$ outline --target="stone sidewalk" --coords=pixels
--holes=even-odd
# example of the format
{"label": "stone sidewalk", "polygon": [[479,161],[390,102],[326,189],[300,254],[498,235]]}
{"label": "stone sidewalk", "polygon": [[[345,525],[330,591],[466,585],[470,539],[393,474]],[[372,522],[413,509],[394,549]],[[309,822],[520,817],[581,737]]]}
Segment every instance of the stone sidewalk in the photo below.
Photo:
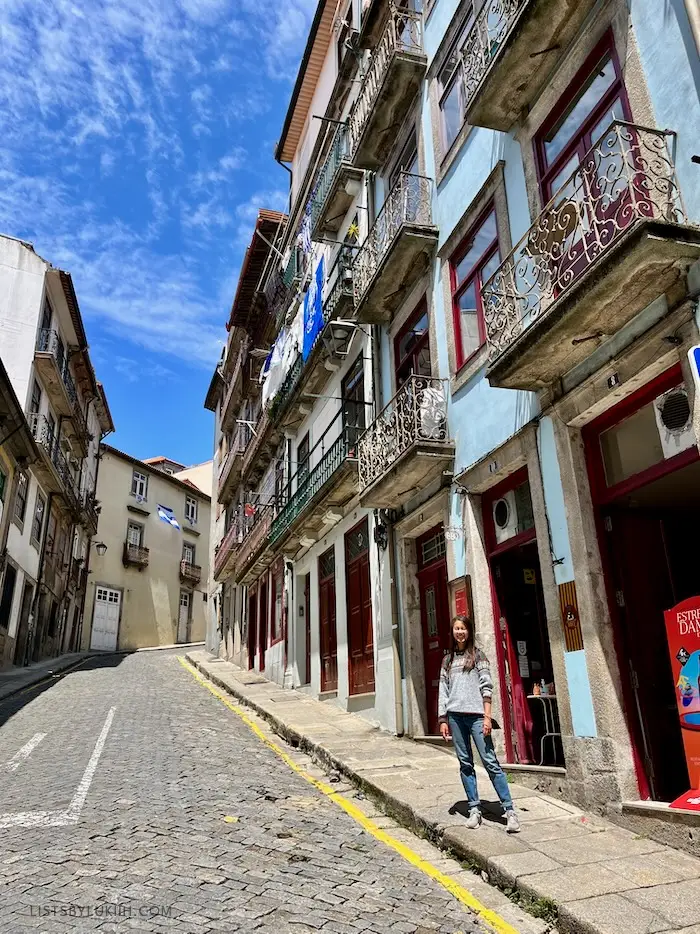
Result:
{"label": "stone sidewalk", "polygon": [[41,661],[25,667],[13,667],[0,671],[0,700],[11,696],[51,678],[56,677],[67,670],[90,656],[90,653],[70,653]]}
{"label": "stone sidewalk", "polygon": [[479,769],[480,789],[487,802],[494,803],[478,832],[464,827],[464,796],[455,759],[450,751],[384,733],[357,714],[350,714],[298,691],[284,690],[256,673],[245,671],[202,650],[188,652],[187,659],[214,683],[261,714],[284,739],[310,753],[327,768],[339,771],[380,804],[383,810],[416,833],[429,838],[474,868],[487,873],[490,881],[505,889],[514,889],[539,910],[556,905],[559,931],[580,934],[700,934],[700,860],[635,834],[577,808],[517,784],[510,785],[523,828],[518,836],[506,836],[487,775]]}

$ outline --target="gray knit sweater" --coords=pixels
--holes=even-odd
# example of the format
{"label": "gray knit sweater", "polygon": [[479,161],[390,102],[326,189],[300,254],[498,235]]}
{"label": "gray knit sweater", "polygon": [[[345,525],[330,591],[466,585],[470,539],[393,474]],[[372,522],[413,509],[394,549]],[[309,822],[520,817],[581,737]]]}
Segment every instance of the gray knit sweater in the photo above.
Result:
{"label": "gray knit sweater", "polygon": [[475,667],[470,670],[464,670],[464,654],[455,654],[451,666],[449,662],[449,655],[445,656],[441,669],[439,685],[438,717],[440,722],[447,722],[447,713],[467,713],[484,715],[484,700],[492,699],[493,685],[488,658],[477,648]]}

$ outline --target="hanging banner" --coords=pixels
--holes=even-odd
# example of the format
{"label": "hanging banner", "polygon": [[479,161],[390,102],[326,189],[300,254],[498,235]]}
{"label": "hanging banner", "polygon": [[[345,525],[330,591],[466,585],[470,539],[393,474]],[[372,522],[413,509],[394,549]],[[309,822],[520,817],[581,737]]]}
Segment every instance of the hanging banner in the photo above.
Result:
{"label": "hanging banner", "polygon": [[[700,595],[684,601],[664,613],[671,664],[676,692],[677,705],[691,789],[700,790]],[[672,807],[688,807],[687,795],[683,795]]]}
{"label": "hanging banner", "polygon": [[314,276],[304,298],[304,336],[302,357],[305,362],[308,358],[315,343],[316,338],[324,326],[322,301],[323,295],[324,273],[324,257],[321,257]]}

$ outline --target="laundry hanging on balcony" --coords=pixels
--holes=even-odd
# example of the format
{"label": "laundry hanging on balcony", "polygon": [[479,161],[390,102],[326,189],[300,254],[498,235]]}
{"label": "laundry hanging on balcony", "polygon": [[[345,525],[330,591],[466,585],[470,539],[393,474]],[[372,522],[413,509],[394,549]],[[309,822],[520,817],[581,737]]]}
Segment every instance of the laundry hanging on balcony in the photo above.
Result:
{"label": "laundry hanging on balcony", "polygon": [[273,399],[280,387],[284,378],[282,370],[282,363],[284,347],[287,337],[287,329],[282,327],[276,339],[269,357],[270,361],[267,373],[263,383],[262,394],[262,399],[263,409]]}
{"label": "laundry hanging on balcony", "polygon": [[308,358],[315,343],[316,338],[323,328],[324,324],[323,313],[323,291],[325,268],[325,259],[322,255],[304,299],[304,337],[302,354],[304,361]]}
{"label": "laundry hanging on balcony", "polygon": [[180,531],[181,527],[175,516],[172,509],[158,504],[157,507],[158,514],[161,520],[169,524],[176,529]]}

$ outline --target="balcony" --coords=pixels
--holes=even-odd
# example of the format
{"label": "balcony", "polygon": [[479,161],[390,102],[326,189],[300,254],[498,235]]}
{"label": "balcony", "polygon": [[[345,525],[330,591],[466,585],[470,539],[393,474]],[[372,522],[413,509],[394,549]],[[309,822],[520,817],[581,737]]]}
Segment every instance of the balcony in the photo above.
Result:
{"label": "balcony", "polygon": [[61,448],[54,428],[44,415],[30,414],[28,420],[31,432],[42,453],[42,458],[33,467],[45,491],[59,494],[71,513],[79,522],[82,518],[80,498],[76,483],[67,460]]}
{"label": "balcony", "polygon": [[406,10],[393,9],[390,14],[380,39],[373,52],[356,101],[348,120],[348,146],[355,166],[375,170],[383,165],[395,141],[397,132],[412,105],[426,70],[427,58],[423,49],[422,21],[421,14]]}
{"label": "balcony", "polygon": [[239,424],[234,432],[231,446],[225,457],[219,474],[218,489],[218,499],[225,507],[231,500],[241,475],[245,452],[252,436],[251,428],[246,424]]}
{"label": "balcony", "polygon": [[310,452],[304,464],[299,465],[282,492],[279,506],[271,527],[269,536],[271,545],[276,548],[284,543],[286,552],[293,553],[307,541],[314,541],[322,534],[324,529],[342,518],[340,512],[357,493],[357,438],[362,429],[345,425],[342,409],[325,430]]}
{"label": "balcony", "polygon": [[226,578],[232,570],[237,552],[242,539],[241,531],[238,523],[235,520],[216,549],[214,567],[214,580],[219,581]]}
{"label": "balcony", "polygon": [[448,434],[447,411],[447,381],[431,377],[411,376],[359,440],[359,474],[360,502],[363,507],[395,509],[401,507],[419,490],[424,489],[447,472],[451,474],[454,462],[455,447]]}
{"label": "balcony", "polygon": [[345,216],[359,192],[364,172],[353,165],[349,142],[349,134],[346,124],[337,127],[330,150],[319,173],[313,195],[311,218],[312,240],[331,233],[337,233]]}
{"label": "balcony", "polygon": [[271,418],[269,408],[259,419],[252,430],[253,435],[244,453],[241,466],[241,480],[245,482],[247,490],[253,488],[262,475],[272,459],[275,449],[280,437],[280,432],[278,427]]}
{"label": "balcony", "polygon": [[295,428],[303,419],[304,415],[295,403],[320,393],[336,369],[338,362],[346,355],[349,342],[356,325],[347,319],[353,314],[352,263],[355,248],[346,245],[341,248],[328,276],[323,308],[324,327],[317,336],[306,361],[298,355],[270,407],[270,418],[282,428]]}
{"label": "balcony", "polygon": [[123,548],[123,556],[122,560],[125,567],[137,567],[139,572],[149,565],[149,550],[148,548],[125,541]]}
{"label": "balcony", "polygon": [[81,517],[84,524],[93,535],[97,533],[98,521],[99,515],[94,492],[94,481],[89,481],[80,497],[81,513]]}
{"label": "balcony", "polygon": [[40,329],[35,352],[35,366],[49,397],[55,414],[59,416],[71,416],[78,405],[78,398],[76,388],[69,370],[65,346],[58,334],[55,330]]}
{"label": "balcony", "polygon": [[236,359],[230,374],[227,390],[222,409],[222,416],[221,427],[225,432],[231,427],[241,399],[243,383],[243,375],[246,363],[248,359],[249,341],[243,340],[237,352]]}
{"label": "balcony", "polygon": [[437,242],[439,230],[433,225],[431,211],[432,181],[426,177],[405,173],[401,173],[359,251],[352,267],[356,316],[359,321],[366,323],[387,323],[416,282],[427,270],[431,254]]}
{"label": "balcony", "polygon": [[487,374],[492,386],[538,390],[551,384],[592,353],[596,346],[619,330],[655,299],[682,280],[691,264],[700,254],[700,228],[689,225],[681,200],[671,152],[672,133],[615,121],[586,155],[580,165],[539,215],[534,224],[482,289],[482,303],[492,362]]}
{"label": "balcony", "polygon": [[464,44],[462,54],[464,66],[464,91],[466,103],[466,122],[473,126],[482,126],[504,131],[509,130],[525,108],[536,99],[562,53],[574,38],[594,5],[594,0],[487,0],[477,16]]}
{"label": "balcony", "polygon": [[273,507],[269,503],[257,506],[254,516],[250,520],[246,520],[242,540],[237,552],[234,568],[234,578],[237,583],[250,584],[268,566],[272,559],[270,548],[270,532],[272,523]]}
{"label": "balcony", "polygon": [[199,584],[202,576],[201,567],[183,560],[180,563],[180,578],[181,582],[195,586]]}
{"label": "balcony", "polygon": [[79,449],[83,457],[87,457],[89,450],[89,445],[92,439],[92,436],[89,431],[85,417],[78,403],[75,404],[70,419],[66,420],[64,424],[66,434]]}

